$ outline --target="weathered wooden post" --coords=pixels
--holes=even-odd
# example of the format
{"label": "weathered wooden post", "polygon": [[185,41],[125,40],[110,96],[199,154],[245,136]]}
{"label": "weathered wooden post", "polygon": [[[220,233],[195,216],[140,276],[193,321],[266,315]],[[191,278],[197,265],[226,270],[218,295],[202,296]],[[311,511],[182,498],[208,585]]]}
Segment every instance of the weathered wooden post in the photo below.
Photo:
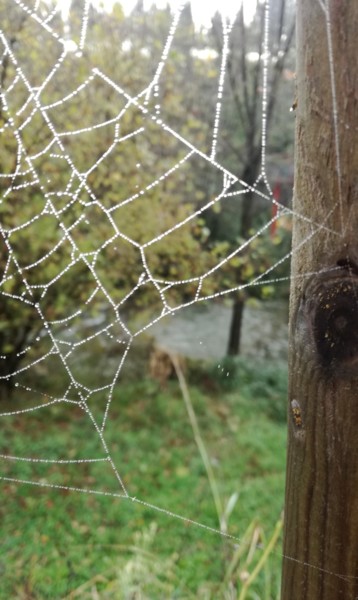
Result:
{"label": "weathered wooden post", "polygon": [[282,596],[282,600],[353,600],[358,598],[358,2],[354,0],[297,0],[297,60],[296,159],[294,200],[295,222],[294,226],[290,318],[290,344],[289,425]]}

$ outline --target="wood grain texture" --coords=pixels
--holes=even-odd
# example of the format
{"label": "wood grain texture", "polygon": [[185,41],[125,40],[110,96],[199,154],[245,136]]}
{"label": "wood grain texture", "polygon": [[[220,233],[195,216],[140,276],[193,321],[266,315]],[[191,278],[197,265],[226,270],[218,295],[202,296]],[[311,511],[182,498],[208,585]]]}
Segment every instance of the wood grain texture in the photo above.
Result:
{"label": "wood grain texture", "polygon": [[[293,238],[292,283],[290,306],[289,415],[282,600],[358,600],[358,267],[358,2],[342,0],[327,0],[329,11],[326,19],[323,0],[297,0],[297,72],[296,151],[294,209],[296,213]],[[331,47],[333,62],[329,60]]]}

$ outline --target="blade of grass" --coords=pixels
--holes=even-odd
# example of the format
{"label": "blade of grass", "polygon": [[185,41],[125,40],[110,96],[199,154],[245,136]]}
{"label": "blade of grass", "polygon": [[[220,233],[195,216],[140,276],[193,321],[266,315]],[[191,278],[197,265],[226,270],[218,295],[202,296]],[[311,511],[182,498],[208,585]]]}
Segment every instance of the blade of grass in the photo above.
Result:
{"label": "blade of grass", "polygon": [[255,580],[261,570],[265,564],[273,549],[282,530],[283,522],[281,518],[277,523],[275,527],[274,532],[263,553],[261,557],[256,566],[248,578],[244,583],[241,590],[238,600],[244,600],[249,587]]}
{"label": "blade of grass", "polygon": [[225,589],[231,580],[234,573],[239,563],[245,552],[250,545],[250,541],[257,526],[256,519],[254,519],[249,525],[246,530],[241,539],[241,541],[234,553],[229,565],[227,569],[222,583],[220,589],[221,593]]}
{"label": "blade of grass", "polygon": [[204,443],[200,431],[198,423],[184,375],[178,360],[175,355],[170,354],[170,358],[174,367],[178,380],[180,388],[189,419],[193,432],[195,442],[197,446],[204,466],[206,471],[216,510],[221,531],[227,533],[227,524],[223,520],[224,509],[211,463]]}

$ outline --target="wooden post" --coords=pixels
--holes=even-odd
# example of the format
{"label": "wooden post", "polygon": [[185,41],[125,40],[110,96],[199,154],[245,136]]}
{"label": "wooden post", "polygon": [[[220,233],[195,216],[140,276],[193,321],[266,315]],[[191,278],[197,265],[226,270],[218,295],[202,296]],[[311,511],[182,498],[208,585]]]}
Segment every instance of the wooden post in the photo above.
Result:
{"label": "wooden post", "polygon": [[295,218],[293,242],[292,283],[290,314],[290,348],[289,419],[282,600],[353,600],[358,598],[358,2],[354,0],[297,0],[297,68],[296,155],[294,204]]}

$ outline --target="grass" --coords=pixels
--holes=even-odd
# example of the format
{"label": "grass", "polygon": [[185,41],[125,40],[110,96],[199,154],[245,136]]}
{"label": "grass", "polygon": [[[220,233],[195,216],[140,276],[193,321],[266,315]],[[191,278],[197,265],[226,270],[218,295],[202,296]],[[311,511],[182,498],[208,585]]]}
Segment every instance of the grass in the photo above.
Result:
{"label": "grass", "polygon": [[[269,600],[278,598],[280,571],[280,517],[283,507],[286,430],[284,422],[285,408],[285,375],[283,370],[269,365],[246,365],[241,361],[231,361],[219,366],[192,365],[187,373],[188,390],[197,428],[195,436],[178,381],[173,380],[162,390],[156,382],[144,378],[123,382],[115,391],[105,437],[110,453],[131,496],[184,517],[177,519],[143,504],[122,498],[2,481],[0,574],[1,580],[0,598],[38,599],[91,598],[200,598],[204,599],[255,598]],[[103,450],[92,421],[78,405],[62,404],[2,419],[1,453],[25,457],[78,459],[103,457]],[[122,491],[108,462],[57,464],[2,460],[2,476],[117,494]],[[224,530],[218,516],[218,502],[213,500],[213,483],[217,490],[228,532],[235,539],[223,537],[204,527]],[[90,404],[94,417],[99,420],[104,406],[103,399],[96,397]],[[208,465],[198,450],[198,435],[207,454]],[[204,529],[190,522],[203,523]]]}

